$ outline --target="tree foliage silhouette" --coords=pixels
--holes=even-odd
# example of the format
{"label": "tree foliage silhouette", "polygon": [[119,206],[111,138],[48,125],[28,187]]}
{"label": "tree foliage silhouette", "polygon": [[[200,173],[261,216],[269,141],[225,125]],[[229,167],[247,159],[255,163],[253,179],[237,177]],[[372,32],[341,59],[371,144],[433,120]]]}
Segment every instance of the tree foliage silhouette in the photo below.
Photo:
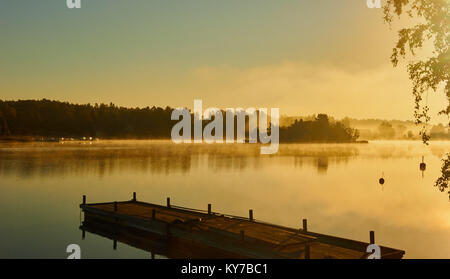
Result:
{"label": "tree foliage silhouette", "polygon": [[[450,116],[450,85],[449,81],[450,71],[450,52],[449,48],[450,40],[450,0],[387,0],[384,9],[384,21],[391,24],[395,16],[407,15],[420,20],[415,26],[399,30],[397,42],[392,52],[391,61],[394,66],[397,66],[400,59],[405,59],[407,52],[407,48],[412,56],[416,56],[416,51],[421,48],[426,43],[431,43],[433,47],[432,56],[423,60],[417,59],[413,61],[409,62],[407,69],[413,85],[412,91],[415,102],[415,115],[416,124],[421,124],[429,122],[430,118],[428,104],[422,105],[424,96],[430,89],[435,92],[439,91],[441,84],[448,101],[447,106],[443,108],[440,113]],[[448,187],[450,176],[450,154],[447,153],[442,168],[442,176],[437,180],[435,184],[443,193]],[[424,125],[420,133],[425,144],[428,144],[429,136]]]}
{"label": "tree foliage silhouette", "polygon": [[119,107],[113,104],[90,104],[80,105],[43,99],[39,100],[0,101],[0,135],[58,137],[91,137],[114,138],[168,138],[174,122],[170,117],[173,109],[169,107],[163,108],[158,107],[134,108]]}
{"label": "tree foliage silhouette", "polygon": [[[39,100],[0,101],[0,136],[15,136],[80,138],[85,137],[110,138],[170,138],[172,127],[178,122],[171,119],[173,108],[168,107],[164,108],[159,107],[131,108],[119,107],[113,104],[89,104],[81,105],[43,99]],[[339,122],[330,123],[328,116],[320,113],[315,120],[309,121],[302,121],[286,128],[280,128],[280,140],[292,142],[316,141],[329,142],[354,142],[358,136],[358,131],[348,127]],[[245,128],[247,134],[249,128],[248,117],[245,118]],[[214,117],[210,120],[204,120],[202,124],[204,128]],[[236,135],[237,125],[234,125]]]}
{"label": "tree foliage silhouette", "polygon": [[293,124],[287,127],[280,127],[280,141],[283,142],[355,142],[359,136],[359,131],[349,127],[340,122],[331,123],[327,115],[325,114],[318,114],[314,120],[306,121],[302,119],[300,121],[296,120]]}

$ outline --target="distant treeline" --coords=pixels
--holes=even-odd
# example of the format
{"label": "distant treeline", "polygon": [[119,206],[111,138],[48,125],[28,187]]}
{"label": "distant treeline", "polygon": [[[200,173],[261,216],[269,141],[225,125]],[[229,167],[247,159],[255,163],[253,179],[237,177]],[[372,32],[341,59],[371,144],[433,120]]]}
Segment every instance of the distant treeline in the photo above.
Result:
{"label": "distant treeline", "polygon": [[0,135],[59,137],[87,137],[110,138],[165,138],[170,137],[170,132],[173,125],[171,118],[172,109],[168,107],[164,108],[157,107],[135,108],[118,107],[113,104],[89,104],[81,105],[43,99],[39,100],[0,101]]}
{"label": "distant treeline", "polygon": [[[39,100],[0,101],[0,137],[14,136],[68,138],[92,137],[97,138],[170,138],[172,128],[178,121],[170,120],[173,108],[169,107],[164,108],[158,107],[133,108],[119,107],[113,104],[87,104],[81,105],[43,99]],[[321,114],[310,120],[295,121],[289,126],[280,128],[280,142],[354,142],[358,137],[358,131],[349,127],[343,123],[336,121],[330,121],[327,115]],[[248,120],[245,127],[248,133]],[[208,121],[204,121],[205,126]]]}
{"label": "distant treeline", "polygon": [[[422,127],[421,125],[417,125],[412,121],[395,120],[373,119],[357,119],[346,117],[340,120],[334,119],[333,117],[329,117],[329,122],[339,122],[348,127],[352,127],[359,130],[360,139],[369,140],[396,139],[420,140],[421,138],[419,133]],[[437,125],[427,124],[427,130],[431,136],[431,140],[450,140],[450,130],[448,125],[438,124]],[[308,120],[313,120],[318,116],[314,115],[308,116],[282,116],[280,119],[280,126],[290,126],[297,120],[303,119],[303,121]]]}

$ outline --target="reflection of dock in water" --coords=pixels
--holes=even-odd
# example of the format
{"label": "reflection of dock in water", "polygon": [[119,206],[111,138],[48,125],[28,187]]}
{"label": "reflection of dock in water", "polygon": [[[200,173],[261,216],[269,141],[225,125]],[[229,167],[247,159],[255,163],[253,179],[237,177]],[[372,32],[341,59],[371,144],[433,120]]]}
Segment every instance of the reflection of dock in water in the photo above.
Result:
{"label": "reflection of dock in water", "polygon": [[[366,249],[369,243],[362,242],[325,235],[311,232],[307,230],[306,220],[303,221],[303,228],[299,230],[266,223],[254,220],[252,209],[247,218],[216,213],[211,211],[211,205],[208,205],[208,211],[191,209],[171,205],[168,197],[166,206],[152,204],[136,201],[135,194],[133,200],[129,201],[86,204],[85,196],[80,207],[84,213],[84,220],[80,228],[83,232],[87,231],[114,240],[114,249],[118,241],[143,250],[173,258],[332,258],[367,258]],[[402,258],[404,251],[381,246],[381,258]],[[371,232],[371,242],[374,243],[374,236]]]}

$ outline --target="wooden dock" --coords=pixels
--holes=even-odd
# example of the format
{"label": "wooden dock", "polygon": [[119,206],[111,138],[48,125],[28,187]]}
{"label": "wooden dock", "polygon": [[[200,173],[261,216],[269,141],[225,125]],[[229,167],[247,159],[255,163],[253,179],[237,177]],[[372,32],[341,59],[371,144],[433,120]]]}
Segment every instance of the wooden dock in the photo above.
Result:
{"label": "wooden dock", "polygon": [[[165,206],[141,202],[136,200],[136,194],[133,192],[133,199],[129,201],[98,203],[87,203],[84,195],[83,202],[80,206],[84,214],[84,219],[80,227],[84,237],[86,231],[112,239],[116,249],[118,241],[143,250],[149,251],[152,255],[159,254],[172,258],[220,258],[321,259],[356,259],[367,258],[366,248],[370,243],[361,242],[312,232],[307,229],[307,221],[303,219],[303,226],[300,230],[257,221],[253,217],[253,211],[249,210],[249,218],[229,215],[213,212],[210,203],[207,210],[197,210],[171,205],[169,197]],[[402,258],[405,252],[401,250],[381,246],[381,258]],[[370,242],[374,244],[374,233],[370,232]]]}

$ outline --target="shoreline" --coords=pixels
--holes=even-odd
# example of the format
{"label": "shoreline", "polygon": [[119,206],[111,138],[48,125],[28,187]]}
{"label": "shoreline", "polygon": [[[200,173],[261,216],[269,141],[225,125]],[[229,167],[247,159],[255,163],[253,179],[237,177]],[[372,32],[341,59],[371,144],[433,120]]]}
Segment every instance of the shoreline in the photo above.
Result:
{"label": "shoreline", "polygon": [[[90,138],[86,137],[78,138],[62,138],[50,137],[28,136],[0,136],[0,143],[68,143],[97,143],[111,141],[171,141],[171,138]],[[422,141],[418,139],[374,139],[372,140],[359,140],[350,142],[340,141],[280,141],[279,144],[346,144],[368,144],[372,142],[385,141],[399,141],[418,142]],[[436,139],[434,140],[430,140],[430,142],[450,142],[450,140]]]}

